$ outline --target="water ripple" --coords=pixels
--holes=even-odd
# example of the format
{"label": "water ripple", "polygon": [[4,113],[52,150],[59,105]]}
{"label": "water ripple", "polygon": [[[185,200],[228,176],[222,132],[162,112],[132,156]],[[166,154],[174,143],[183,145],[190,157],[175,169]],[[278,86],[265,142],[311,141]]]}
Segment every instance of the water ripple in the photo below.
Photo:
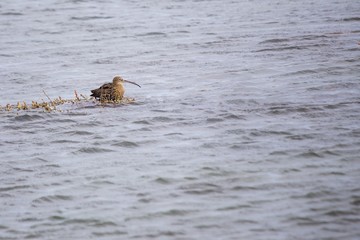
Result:
{"label": "water ripple", "polygon": [[183,186],[181,188],[184,192],[185,193],[195,195],[200,195],[216,193],[220,193],[223,191],[222,187],[221,187],[218,185],[210,183],[193,183],[195,184],[191,184]]}
{"label": "water ripple", "polygon": [[14,120],[17,121],[24,122],[37,120],[42,119],[44,119],[44,117],[40,115],[32,114],[34,115],[27,114],[23,114],[25,115],[21,115],[14,117]]}
{"label": "water ripple", "polygon": [[50,203],[62,201],[71,201],[73,198],[71,196],[61,195],[53,195],[51,196],[46,196],[38,198],[32,201],[34,203],[39,204],[46,203]]}
{"label": "water ripple", "polygon": [[119,142],[115,142],[112,144],[110,145],[114,146],[119,147],[132,148],[140,146],[134,142],[128,141],[121,141]]}
{"label": "water ripple", "polygon": [[15,186],[5,187],[1,187],[0,190],[0,192],[10,191],[20,189],[28,189],[32,187],[33,186],[27,185],[17,185]]}
{"label": "water ripple", "polygon": [[113,152],[114,150],[109,149],[105,148],[95,147],[82,147],[84,148],[80,148],[78,151],[74,152],[75,154],[80,153],[86,153],[91,154],[96,153],[100,153]]}
{"label": "water ripple", "polygon": [[88,131],[84,131],[74,130],[75,131],[71,131],[65,132],[65,134],[74,135],[86,136],[87,135],[93,135],[94,133]]}

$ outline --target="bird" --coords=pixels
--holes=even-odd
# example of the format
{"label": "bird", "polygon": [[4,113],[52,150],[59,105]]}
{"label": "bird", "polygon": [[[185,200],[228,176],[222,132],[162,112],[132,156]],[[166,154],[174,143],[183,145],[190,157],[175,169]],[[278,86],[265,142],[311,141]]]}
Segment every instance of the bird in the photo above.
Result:
{"label": "bird", "polygon": [[127,80],[124,79],[120,76],[118,75],[113,78],[113,82],[111,83],[106,83],[99,87],[99,88],[91,90],[92,94],[90,96],[95,97],[93,98],[98,99],[101,101],[118,101],[122,100],[124,95],[125,89],[123,85],[124,82],[130,83],[136,85],[141,88],[142,87],[138,84],[134,82]]}

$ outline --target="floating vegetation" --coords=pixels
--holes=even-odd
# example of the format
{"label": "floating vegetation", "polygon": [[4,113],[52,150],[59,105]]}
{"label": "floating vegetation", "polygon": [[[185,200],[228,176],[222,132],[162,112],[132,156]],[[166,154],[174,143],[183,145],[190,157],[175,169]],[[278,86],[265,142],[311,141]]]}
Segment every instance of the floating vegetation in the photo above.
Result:
{"label": "floating vegetation", "polygon": [[98,105],[103,106],[111,104],[129,104],[135,102],[134,98],[123,97],[121,100],[114,101],[102,99],[99,101],[92,97],[88,97],[81,94],[79,95],[75,89],[73,99],[64,99],[60,97],[53,99],[52,100],[44,90],[43,93],[47,97],[48,101],[43,100],[40,102],[36,101],[32,101],[30,105],[25,102],[26,101],[18,102],[14,105],[10,104],[6,104],[5,106],[0,106],[0,111],[15,111],[13,110],[21,111],[32,110],[37,109],[45,111],[43,112],[48,112],[57,111],[61,112],[64,111],[60,108],[56,107],[60,105],[71,104],[71,105],[78,104],[83,104],[88,103],[96,106]]}

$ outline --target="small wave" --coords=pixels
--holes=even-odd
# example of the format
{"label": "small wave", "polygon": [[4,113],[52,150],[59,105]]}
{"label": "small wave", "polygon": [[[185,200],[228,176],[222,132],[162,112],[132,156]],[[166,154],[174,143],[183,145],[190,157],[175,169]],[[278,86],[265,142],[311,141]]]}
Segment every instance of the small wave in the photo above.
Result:
{"label": "small wave", "polygon": [[241,135],[245,133],[245,130],[243,129],[230,129],[232,130],[227,130],[226,133],[229,134]]}
{"label": "small wave", "polygon": [[[360,48],[356,47],[357,48],[352,48],[346,49],[346,51],[353,52],[355,52],[360,51]],[[359,42],[359,44],[360,44],[360,43]]]}
{"label": "small wave", "polygon": [[298,75],[302,75],[317,74],[318,72],[318,71],[306,69],[307,70],[302,70],[293,72],[286,74],[287,76]]}
{"label": "small wave", "polygon": [[242,116],[230,113],[226,113],[228,114],[221,114],[220,116],[226,119],[240,119],[242,120],[247,119],[243,116]]}
{"label": "small wave", "polygon": [[274,151],[272,152],[268,155],[275,156],[285,156],[289,154],[285,151]]}
{"label": "small wave", "polygon": [[287,221],[294,222],[296,222],[297,225],[302,226],[312,226],[328,224],[329,223],[325,221],[321,221],[315,220],[309,217],[291,217],[287,219]]}
{"label": "small wave", "polygon": [[314,151],[310,150],[304,153],[298,154],[297,157],[312,158],[314,157],[319,158],[323,158],[323,155]]}
{"label": "small wave", "polygon": [[115,185],[115,183],[111,181],[105,180],[97,180],[92,182],[91,183],[91,184],[98,185],[106,185],[104,186],[109,185]]}
{"label": "small wave", "polygon": [[92,62],[94,64],[112,64],[115,62],[111,59],[98,59]]}
{"label": "small wave", "polygon": [[11,191],[11,190],[22,189],[26,189],[32,187],[29,185],[19,185],[17,186],[5,187],[1,187],[0,190],[0,192]]}
{"label": "small wave", "polygon": [[68,119],[53,119],[48,122],[55,123],[76,123],[76,121],[72,119],[66,118]]}
{"label": "small wave", "polygon": [[125,231],[114,230],[116,231],[104,232],[94,232],[91,234],[97,237],[103,237],[117,235],[125,235],[129,233]]}
{"label": "small wave", "polygon": [[293,196],[291,197],[295,199],[300,198],[313,199],[317,199],[323,197],[331,196],[336,195],[334,192],[328,191],[319,191],[315,192],[311,192],[307,193],[305,195],[301,195]]}
{"label": "small wave", "polygon": [[360,196],[353,196],[352,199],[353,197],[353,201],[351,203],[352,205],[359,206],[360,204]]}
{"label": "small wave", "polygon": [[152,122],[171,122],[175,120],[173,119],[168,117],[164,117],[160,116],[161,117],[156,117],[152,118]]}
{"label": "small wave", "polygon": [[280,51],[297,50],[303,50],[309,48],[306,46],[289,46],[287,47],[270,48],[267,48],[254,51],[255,52],[269,52]]}
{"label": "small wave", "polygon": [[6,13],[1,13],[1,15],[8,16],[19,16],[24,15],[22,13],[18,12],[4,12]]}
{"label": "small wave", "polygon": [[154,182],[161,184],[162,184],[166,185],[171,183],[172,182],[171,179],[167,178],[159,177],[155,179]]}
{"label": "small wave", "polygon": [[14,120],[17,121],[23,122],[26,121],[31,121],[41,119],[43,119],[43,117],[39,115],[33,115],[25,114],[23,115],[22,115],[14,117]]}
{"label": "small wave", "polygon": [[141,124],[150,125],[151,123],[145,120],[138,120],[140,121],[135,121],[132,123],[137,124]]}
{"label": "small wave", "polygon": [[326,176],[333,175],[342,176],[346,176],[346,173],[342,172],[334,171],[330,171],[332,172],[328,172],[320,174],[321,175]]}
{"label": "small wave", "polygon": [[[160,231],[160,232],[152,234],[142,234],[132,236],[132,238],[136,239],[169,239],[169,237],[173,237],[172,238],[179,235],[184,235],[184,232],[180,231]],[[164,237],[165,235],[165,238]]]}
{"label": "small wave", "polygon": [[[302,40],[315,40],[321,38],[319,39],[329,38],[329,36],[323,35],[303,35],[305,36],[300,36],[299,39]],[[316,44],[313,46],[320,46],[318,47],[324,46],[328,46],[325,44]]]}
{"label": "small wave", "polygon": [[44,31],[43,34],[56,35],[62,34],[65,32],[61,31]]}
{"label": "small wave", "polygon": [[282,114],[301,113],[312,113],[316,111],[320,111],[324,109],[323,108],[315,106],[297,106],[293,107],[289,106],[281,106],[277,107],[270,107],[268,113],[271,114],[277,115]]}
{"label": "small wave", "polygon": [[63,220],[67,219],[65,217],[57,215],[54,215],[47,218],[50,220],[55,220],[56,221]]}
{"label": "small wave", "polygon": [[144,127],[139,129],[137,130],[139,131],[153,131],[149,128]]}
{"label": "small wave", "polygon": [[293,135],[285,137],[292,140],[299,140],[314,139],[315,137],[315,135],[313,134],[300,134],[296,135]]}
{"label": "small wave", "polygon": [[222,192],[222,188],[219,186],[214,184],[206,183],[195,183],[197,184],[193,184],[186,186],[180,188],[186,191],[183,191],[187,194],[197,195],[201,195],[213,193],[220,193]]}
{"label": "small wave", "polygon": [[200,169],[204,171],[205,171],[207,176],[229,176],[237,173],[235,173],[235,172],[222,169],[218,167],[204,167]]}
{"label": "small wave", "polygon": [[204,225],[206,224],[202,224],[200,225],[194,226],[195,228],[202,229],[207,229],[216,228],[220,228],[218,229],[223,228],[219,225],[214,224],[210,224]]}
{"label": "small wave", "polygon": [[21,172],[34,172],[34,170],[32,169],[28,169],[16,167],[14,167],[13,170]]}
{"label": "small wave", "polygon": [[334,211],[330,211],[326,213],[325,214],[325,215],[332,216],[342,216],[355,215],[356,217],[357,213],[353,211],[335,210],[332,210]]}
{"label": "small wave", "polygon": [[47,164],[40,167],[41,168],[47,169],[50,168],[60,168],[60,165],[56,164]]}
{"label": "small wave", "polygon": [[57,10],[53,8],[46,8],[41,10],[43,12],[54,12]]}
{"label": "small wave", "polygon": [[220,118],[207,118],[206,122],[207,121],[209,123],[215,123],[224,121],[224,119]]}
{"label": "small wave", "polygon": [[238,223],[242,225],[243,224],[255,224],[259,222],[257,222],[252,220],[246,219],[238,219],[240,220],[236,220],[235,223]]}
{"label": "small wave", "polygon": [[82,147],[84,148],[80,148],[76,153],[100,153],[109,152],[113,152],[113,150],[109,149],[94,147]]}
{"label": "small wave", "polygon": [[113,143],[112,146],[123,147],[129,148],[138,147],[138,144],[135,143],[130,141],[120,141],[122,142]]}
{"label": "small wave", "polygon": [[27,218],[22,218],[18,220],[21,222],[38,222],[42,220],[37,218],[31,217],[25,217]]}
{"label": "small wave", "polygon": [[0,54],[0,57],[14,57],[14,55],[6,54]]}
{"label": "small wave", "polygon": [[135,35],[138,36],[142,36],[140,37],[145,36],[168,36],[164,33],[160,32],[147,32],[149,33],[139,34]]}
{"label": "small wave", "polygon": [[278,39],[271,39],[260,42],[259,44],[276,43],[279,43],[291,41],[288,39],[280,39],[276,38]]}
{"label": "small wave", "polygon": [[219,208],[215,210],[219,211],[231,211],[241,209],[247,208],[251,208],[252,206],[248,204],[243,204],[239,205],[235,205],[226,207]]}
{"label": "small wave", "polygon": [[176,209],[172,209],[164,212],[161,212],[160,215],[167,216],[184,216],[189,214],[194,211],[182,210]]}
{"label": "small wave", "polygon": [[164,134],[164,136],[181,136],[184,134],[176,132],[174,132],[170,133]]}
{"label": "small wave", "polygon": [[242,99],[233,99],[232,100],[228,100],[225,102],[229,104],[240,105],[244,105],[248,103],[244,100]]}
{"label": "small wave", "polygon": [[82,136],[87,135],[93,135],[93,133],[86,131],[69,131],[64,133],[74,136],[72,135],[78,135]]}
{"label": "small wave", "polygon": [[231,144],[233,145],[229,145],[229,148],[233,150],[238,150],[243,149],[243,146],[242,146],[238,144]]}
{"label": "small wave", "polygon": [[105,221],[97,219],[89,218],[78,218],[74,219],[70,219],[63,221],[63,223],[61,224],[65,225],[69,224],[70,225],[78,224],[82,224],[95,227],[100,227],[113,226],[117,226],[117,224],[115,222],[111,221]]}
{"label": "small wave", "polygon": [[50,142],[53,143],[57,143],[61,144],[66,143],[75,143],[73,144],[77,143],[81,143],[79,141],[75,141],[66,139],[59,139],[61,140],[57,140]]}
{"label": "small wave", "polygon": [[212,143],[205,143],[200,146],[202,148],[211,149],[215,149],[218,144]]}
{"label": "small wave", "polygon": [[107,19],[111,19],[114,17],[108,16],[86,16],[84,17],[72,17],[69,19],[74,20],[79,20],[83,21],[90,20]]}
{"label": "small wave", "polygon": [[360,17],[351,17],[349,18],[344,18],[343,21],[360,21]]}
{"label": "small wave", "polygon": [[9,228],[3,225],[0,225],[0,229],[6,229]]}
{"label": "small wave", "polygon": [[69,196],[63,195],[54,195],[50,196],[46,196],[38,198],[32,201],[34,203],[43,203],[47,202],[52,203],[50,202],[67,201],[72,200],[73,198]]}
{"label": "small wave", "polygon": [[82,123],[77,123],[77,126],[83,128],[90,128],[95,127],[101,125],[102,127],[103,123],[99,121],[88,121],[90,122]]}
{"label": "small wave", "polygon": [[249,191],[249,190],[251,191],[256,190],[260,190],[259,188],[250,186],[236,186],[232,188],[231,189],[231,190],[238,191]]}
{"label": "small wave", "polygon": [[263,136],[280,135],[290,135],[290,133],[285,131],[266,131],[258,130],[254,130],[250,132],[250,135],[253,136]]}

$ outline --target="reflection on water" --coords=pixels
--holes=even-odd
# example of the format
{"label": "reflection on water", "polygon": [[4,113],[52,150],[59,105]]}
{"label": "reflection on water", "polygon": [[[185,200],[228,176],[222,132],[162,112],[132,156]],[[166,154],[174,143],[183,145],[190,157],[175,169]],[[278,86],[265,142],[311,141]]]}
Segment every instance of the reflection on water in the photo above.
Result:
{"label": "reflection on water", "polygon": [[47,100],[43,90],[52,98],[72,98],[74,91],[87,95],[96,87],[109,81],[117,74],[140,84],[141,89],[128,83],[125,95],[136,99],[136,103],[126,105],[66,104],[62,111],[44,112],[40,110],[18,111],[0,111],[0,165],[1,173],[0,200],[0,239],[57,239],[62,238],[117,239],[122,238],[159,239],[356,239],[360,237],[358,229],[360,193],[358,185],[360,173],[358,161],[360,142],[359,112],[360,4],[355,1],[299,2],[275,1],[69,1],[48,0],[39,2],[3,1],[0,5],[0,74],[1,104]]}

